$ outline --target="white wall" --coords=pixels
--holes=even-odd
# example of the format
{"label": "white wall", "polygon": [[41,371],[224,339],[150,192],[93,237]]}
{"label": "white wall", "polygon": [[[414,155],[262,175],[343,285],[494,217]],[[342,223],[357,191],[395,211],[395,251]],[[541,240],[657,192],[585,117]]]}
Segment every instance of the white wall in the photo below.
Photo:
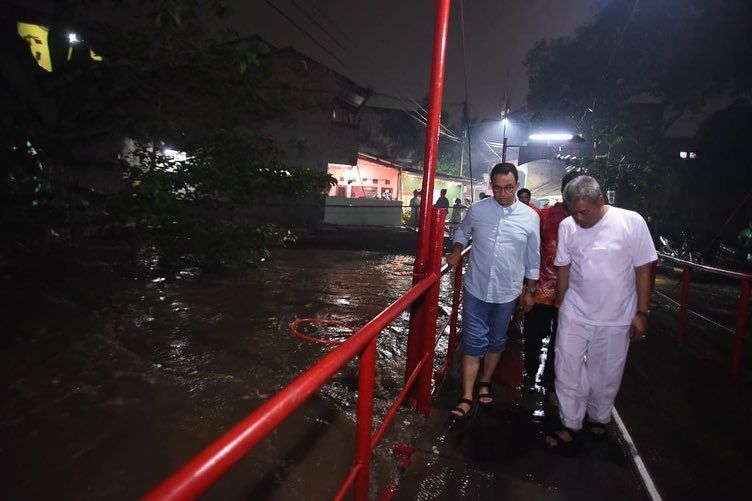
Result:
{"label": "white wall", "polygon": [[328,196],[326,199],[324,223],[345,226],[401,226],[402,200],[391,201],[365,198],[349,198],[333,196]]}

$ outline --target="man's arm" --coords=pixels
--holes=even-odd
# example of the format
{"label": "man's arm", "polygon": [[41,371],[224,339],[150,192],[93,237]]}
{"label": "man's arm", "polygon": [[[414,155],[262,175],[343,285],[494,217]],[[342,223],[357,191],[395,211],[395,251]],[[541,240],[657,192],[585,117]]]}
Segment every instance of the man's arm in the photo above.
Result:
{"label": "man's arm", "polygon": [[564,265],[558,267],[556,272],[557,274],[557,293],[555,301],[555,305],[557,308],[560,307],[564,297],[568,289],[568,285],[570,270],[570,265]]}
{"label": "man's arm", "polygon": [[534,225],[527,239],[524,258],[525,274],[525,286],[521,294],[520,301],[520,308],[526,313],[532,309],[535,303],[535,293],[540,271],[540,227],[539,218],[536,216]]}
{"label": "man's arm", "polygon": [[453,240],[454,244],[452,252],[447,254],[446,257],[447,262],[453,270],[460,261],[462,249],[468,244],[472,234],[472,216],[473,212],[472,207],[470,207],[464,219],[455,232]]}
{"label": "man's arm", "polygon": [[650,308],[651,278],[651,272],[652,262],[636,267],[635,266],[637,301],[637,312],[631,323],[630,330],[630,338],[633,340],[640,340],[644,338],[647,332],[648,322],[647,313]]}
{"label": "man's arm", "polygon": [[460,242],[455,242],[452,252],[446,255],[446,260],[452,270],[457,266],[459,262],[461,257],[461,253],[465,245]]}

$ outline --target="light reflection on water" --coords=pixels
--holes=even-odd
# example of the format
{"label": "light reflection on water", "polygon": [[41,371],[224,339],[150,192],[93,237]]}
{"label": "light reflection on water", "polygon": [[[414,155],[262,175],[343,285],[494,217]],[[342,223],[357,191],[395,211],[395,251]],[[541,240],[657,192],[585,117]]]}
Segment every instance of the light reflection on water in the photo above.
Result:
{"label": "light reflection on water", "polygon": [[[168,275],[159,274],[153,257],[143,276],[128,277],[109,272],[92,273],[88,270],[60,270],[60,276],[46,276],[3,291],[3,302],[12,306],[8,322],[14,333],[14,343],[0,354],[5,395],[0,404],[0,440],[4,450],[0,494],[1,498],[31,498],[55,496],[126,498],[139,496],[333,348],[302,340],[290,334],[288,324],[298,317],[324,317],[360,327],[406,291],[411,285],[412,257],[368,252],[310,250],[282,250],[264,271],[243,269],[206,273],[191,268]],[[352,462],[357,382],[357,361],[352,361],[266,441],[212,494],[219,498],[255,496],[265,498],[330,497]],[[404,313],[378,339],[375,420],[378,424],[402,386],[408,320]],[[404,408],[376,454],[377,475],[389,476],[394,463],[390,450],[392,441],[409,441],[421,418]],[[448,297],[448,280],[443,281],[443,297]]]}

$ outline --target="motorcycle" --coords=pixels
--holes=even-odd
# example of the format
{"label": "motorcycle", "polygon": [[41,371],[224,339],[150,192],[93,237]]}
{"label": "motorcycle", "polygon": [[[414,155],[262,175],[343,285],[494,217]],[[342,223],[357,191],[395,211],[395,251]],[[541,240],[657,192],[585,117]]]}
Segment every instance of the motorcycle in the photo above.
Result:
{"label": "motorcycle", "polygon": [[693,249],[692,246],[693,238],[687,233],[689,232],[683,230],[681,233],[681,243],[677,245],[664,235],[660,235],[659,238],[661,244],[659,252],[667,255],[673,257],[698,264],[703,264],[703,255],[698,251]]}

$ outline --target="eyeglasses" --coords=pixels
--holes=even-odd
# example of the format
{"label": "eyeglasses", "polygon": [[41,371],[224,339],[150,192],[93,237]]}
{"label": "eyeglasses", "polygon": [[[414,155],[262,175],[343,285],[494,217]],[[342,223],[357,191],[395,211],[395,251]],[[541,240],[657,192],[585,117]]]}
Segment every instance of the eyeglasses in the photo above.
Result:
{"label": "eyeglasses", "polygon": [[511,184],[502,187],[498,186],[492,186],[492,190],[495,191],[502,191],[506,193],[513,193],[516,187],[516,186]]}

